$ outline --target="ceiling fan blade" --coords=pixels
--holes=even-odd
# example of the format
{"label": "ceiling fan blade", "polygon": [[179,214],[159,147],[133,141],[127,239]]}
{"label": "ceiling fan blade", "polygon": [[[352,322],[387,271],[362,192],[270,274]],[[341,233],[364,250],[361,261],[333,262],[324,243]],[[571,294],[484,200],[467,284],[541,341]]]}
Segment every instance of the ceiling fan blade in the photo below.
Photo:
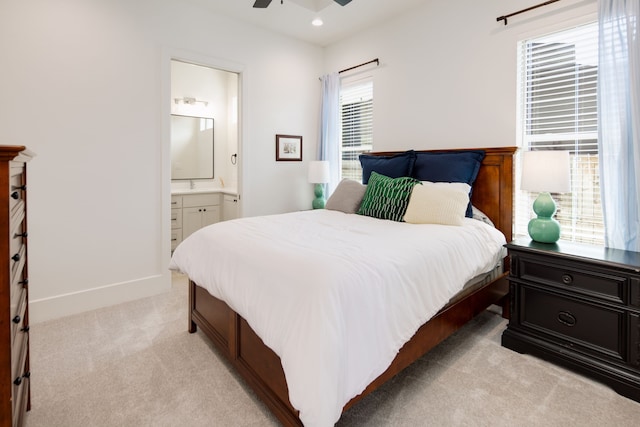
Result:
{"label": "ceiling fan blade", "polygon": [[256,0],[253,6],[255,8],[264,8],[268,7],[272,0]]}
{"label": "ceiling fan blade", "polygon": [[344,6],[351,2],[351,0],[334,0],[334,1],[342,6]]}

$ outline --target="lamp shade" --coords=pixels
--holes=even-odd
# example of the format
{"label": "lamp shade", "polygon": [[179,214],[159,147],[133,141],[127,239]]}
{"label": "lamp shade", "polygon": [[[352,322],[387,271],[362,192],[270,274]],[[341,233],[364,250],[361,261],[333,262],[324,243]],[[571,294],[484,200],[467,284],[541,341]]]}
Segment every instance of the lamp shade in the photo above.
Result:
{"label": "lamp shade", "polygon": [[320,183],[324,184],[329,182],[330,174],[329,161],[311,161],[309,165],[308,176],[308,182],[315,184]]}
{"label": "lamp shade", "polygon": [[570,162],[569,151],[527,151],[523,153],[523,161],[521,189],[534,192],[544,192],[557,193],[570,192],[571,188],[570,175]]}

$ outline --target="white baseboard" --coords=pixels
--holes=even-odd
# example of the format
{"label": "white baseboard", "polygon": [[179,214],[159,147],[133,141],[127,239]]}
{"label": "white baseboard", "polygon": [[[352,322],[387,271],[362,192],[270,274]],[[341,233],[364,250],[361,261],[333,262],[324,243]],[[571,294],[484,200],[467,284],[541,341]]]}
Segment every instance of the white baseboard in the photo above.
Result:
{"label": "white baseboard", "polygon": [[96,288],[40,299],[29,301],[29,323],[33,324],[118,304],[129,301],[159,294],[168,291],[171,287],[171,272],[164,274],[146,277],[130,281],[112,284]]}

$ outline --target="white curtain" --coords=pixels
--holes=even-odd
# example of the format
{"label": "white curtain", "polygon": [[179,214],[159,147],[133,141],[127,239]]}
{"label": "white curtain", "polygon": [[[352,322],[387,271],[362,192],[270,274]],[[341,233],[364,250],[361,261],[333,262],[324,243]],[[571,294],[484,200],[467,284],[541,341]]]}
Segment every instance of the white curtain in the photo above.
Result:
{"label": "white curtain", "polygon": [[339,145],[340,141],[339,135],[340,125],[340,106],[339,102],[340,90],[340,79],[339,74],[335,72],[322,77],[322,100],[319,141],[318,160],[329,160],[330,168],[330,181],[327,185],[326,192],[327,197],[331,194],[337,185],[340,178],[340,149]]}
{"label": "white curtain", "polygon": [[605,227],[605,243],[607,247],[636,251],[640,252],[640,59],[640,0],[598,0],[599,37],[598,114],[601,192]]}

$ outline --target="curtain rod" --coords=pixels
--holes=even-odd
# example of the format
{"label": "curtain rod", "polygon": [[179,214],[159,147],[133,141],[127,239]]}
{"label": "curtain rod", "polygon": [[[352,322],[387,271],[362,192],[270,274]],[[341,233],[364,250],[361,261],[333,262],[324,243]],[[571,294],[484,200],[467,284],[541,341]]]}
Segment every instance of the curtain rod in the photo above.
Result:
{"label": "curtain rod", "polygon": [[504,20],[504,21],[505,27],[508,23],[507,19],[510,17],[526,12],[530,11],[534,9],[548,5],[556,2],[560,0],[550,0],[540,4],[524,9],[518,11],[510,14],[501,16],[496,19],[498,22]]}
{"label": "curtain rod", "polygon": [[338,73],[342,73],[361,67],[375,62],[378,67],[379,65],[379,60],[380,59],[376,58],[372,60],[355,66],[344,69],[339,71]]}
{"label": "curtain rod", "polygon": [[[338,71],[339,74],[342,73],[364,66],[369,64],[376,63],[376,66],[379,66],[379,58],[376,58],[372,60],[352,67],[351,67]],[[321,76],[320,78],[319,76],[319,80],[322,80]]]}

